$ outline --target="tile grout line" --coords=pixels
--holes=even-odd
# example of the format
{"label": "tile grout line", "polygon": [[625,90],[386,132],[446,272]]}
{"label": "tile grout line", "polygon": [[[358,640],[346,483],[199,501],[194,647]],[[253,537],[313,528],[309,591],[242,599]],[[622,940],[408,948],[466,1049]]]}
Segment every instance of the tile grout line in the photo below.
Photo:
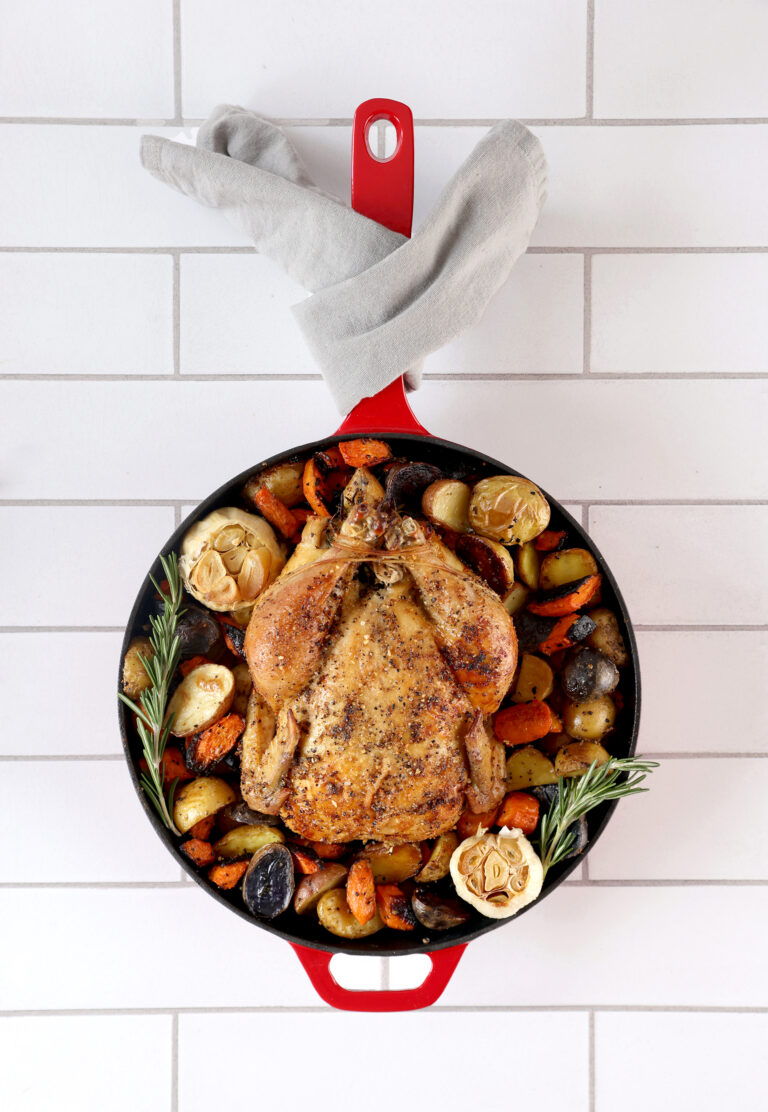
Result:
{"label": "tile grout line", "polygon": [[[524,126],[562,128],[606,127],[613,128],[759,126],[768,125],[768,116],[695,117],[595,117],[588,102],[589,114],[571,117],[516,117]],[[205,117],[185,117],[180,113],[170,118],[162,117],[36,116],[0,116],[0,126],[43,126],[165,128],[170,127],[198,127],[205,121]],[[506,120],[508,116],[464,117],[460,118],[414,117],[414,126],[428,128],[490,128]],[[269,117],[278,126],[290,128],[352,128],[352,117],[276,117]],[[174,72],[174,99],[181,101],[181,41],[179,20],[179,38],[174,43],[174,62],[179,57],[178,86]],[[586,82],[588,100],[594,95],[587,75]]]}
{"label": "tile grout line", "polygon": [[[542,255],[583,254],[587,252],[600,255],[654,255],[759,254],[768,253],[768,245],[746,244],[732,245],[639,245],[562,244],[558,245],[531,245],[525,254]],[[184,254],[210,254],[253,255],[257,253],[252,246],[232,244],[204,245],[186,244],[141,246],[124,244],[120,245],[6,245],[0,244],[0,253],[40,254],[45,253],[68,254],[129,254],[150,255],[179,253]]]}
{"label": "tile grout line", "polygon": [[594,55],[595,19],[594,0],[587,0],[586,18],[587,22],[586,33],[586,52],[585,75],[586,80],[585,101],[585,120],[593,124],[594,118]]}
{"label": "tile grout line", "polygon": [[182,102],[182,75],[181,52],[181,0],[172,0],[173,58],[173,82],[174,120],[169,122],[183,127]]}
{"label": "tile grout line", "polygon": [[[565,880],[560,883],[563,888],[624,889],[637,889],[660,888],[666,889],[715,888],[723,889],[738,888],[768,888],[768,878],[629,878],[610,878]],[[0,881],[0,891],[72,890],[104,891],[125,890],[173,890],[195,888],[195,882],[190,878],[174,881],[109,881],[95,880],[73,881]],[[389,987],[389,967],[382,970],[382,986]]]}
{"label": "tile grout line", "polygon": [[[665,633],[680,632],[751,632],[756,633],[768,631],[768,623],[746,624],[646,624],[634,622],[633,627],[636,632],[661,632]],[[108,633],[125,633],[125,626],[71,625],[8,625],[0,627],[0,634],[13,634]]]}
{"label": "tile grout line", "polygon": [[[490,383],[507,382],[578,382],[587,376],[590,381],[633,382],[668,381],[698,382],[763,381],[768,380],[768,372],[694,372],[674,371],[652,372],[593,372],[585,376],[582,371],[525,373],[511,371],[494,373],[426,372],[423,376],[424,381],[447,382],[473,381]],[[118,373],[0,373],[0,381],[21,382],[50,382],[124,383],[153,382],[165,383],[177,381],[188,383],[259,382],[295,383],[309,381],[320,382],[324,380],[321,373],[182,373],[177,375],[173,372],[162,374]]]}
{"label": "tile grout line", "polygon": [[596,1070],[595,1024],[595,1014],[594,1010],[590,1010],[588,1014],[588,1102],[589,1112],[595,1112]]}
{"label": "tile grout line", "polygon": [[172,1012],[172,1018],[171,1041],[171,1112],[178,1112],[179,1104],[178,1082],[179,1080],[179,1016],[178,1012]]}
{"label": "tile grout line", "polygon": [[[520,1013],[588,1013],[592,1011],[596,1014],[681,1014],[768,1015],[768,1006],[754,1005],[721,1005],[565,1004],[499,1005],[437,1005],[430,1006],[429,1012],[450,1014],[487,1013],[509,1014]],[[44,1017],[91,1016],[205,1015],[314,1014],[339,1014],[332,1006],[322,1005],[204,1006],[173,1007],[10,1009],[0,1009],[0,1018]]]}
{"label": "tile grout line", "polygon": [[176,250],[172,255],[172,310],[171,314],[172,332],[172,347],[173,377],[180,377],[181,373],[180,358],[180,331],[181,325],[180,321],[181,305],[180,278],[180,253]]}
{"label": "tile grout line", "polygon": [[[696,507],[714,508],[739,507],[756,508],[768,506],[768,498],[732,498],[704,499],[700,498],[618,499],[595,499],[574,497],[562,499],[562,504],[580,506],[586,509],[593,507],[677,508]],[[39,508],[48,507],[71,508],[112,508],[116,507],[135,508],[179,508],[197,500],[193,497],[185,498],[131,499],[110,498],[10,499],[0,499],[0,508]]]}
{"label": "tile grout line", "polygon": [[583,257],[583,296],[584,300],[583,319],[583,352],[582,375],[591,376],[592,314],[592,253],[586,250]]}
{"label": "tile grout line", "polygon": [[[648,760],[693,760],[702,759],[725,760],[747,760],[768,758],[768,751],[711,751],[707,750],[693,751],[679,751],[674,750],[657,752],[650,751],[643,754]],[[125,759],[124,753],[103,753],[85,754],[73,753],[51,754],[19,753],[0,754],[0,763],[22,762],[41,763],[63,761],[112,761],[117,762]]]}

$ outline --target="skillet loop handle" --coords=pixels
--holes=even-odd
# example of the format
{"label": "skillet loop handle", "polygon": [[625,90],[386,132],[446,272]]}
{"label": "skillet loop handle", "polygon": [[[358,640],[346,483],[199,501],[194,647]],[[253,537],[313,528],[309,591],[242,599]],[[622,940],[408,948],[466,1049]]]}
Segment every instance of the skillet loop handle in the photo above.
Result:
{"label": "skillet loop handle", "polygon": [[[355,112],[353,124],[351,201],[353,210],[407,237],[411,235],[414,183],[414,140],[412,112],[406,104],[385,98],[374,98],[359,105]],[[369,433],[430,435],[413,414],[405,394],[404,380],[401,376],[371,398],[363,398],[345,419],[335,435]],[[396,146],[393,155],[385,161],[374,158],[368,147],[367,134],[370,126],[378,120],[388,120],[396,130]]]}
{"label": "skillet loop handle", "polygon": [[435,1003],[443,993],[466,947],[462,944],[427,954],[432,963],[432,969],[423,983],[414,989],[388,991],[348,990],[339,984],[330,971],[331,954],[298,945],[292,945],[313,986],[322,999],[336,1009],[361,1012],[397,1012],[425,1008]]}

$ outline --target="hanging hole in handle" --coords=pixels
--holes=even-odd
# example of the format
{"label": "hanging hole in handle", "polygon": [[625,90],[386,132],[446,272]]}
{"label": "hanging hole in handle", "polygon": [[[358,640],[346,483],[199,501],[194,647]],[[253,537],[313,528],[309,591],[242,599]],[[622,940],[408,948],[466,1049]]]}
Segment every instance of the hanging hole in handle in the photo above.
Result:
{"label": "hanging hole in handle", "polygon": [[369,121],[366,127],[365,138],[368,152],[373,159],[378,162],[390,162],[398,152],[402,139],[402,131],[392,120],[384,116],[378,116]]}

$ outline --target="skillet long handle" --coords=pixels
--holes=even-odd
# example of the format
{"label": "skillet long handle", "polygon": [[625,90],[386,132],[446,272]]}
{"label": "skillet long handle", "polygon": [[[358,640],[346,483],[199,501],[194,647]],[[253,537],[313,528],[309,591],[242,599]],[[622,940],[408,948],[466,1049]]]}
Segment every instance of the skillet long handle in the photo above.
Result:
{"label": "skillet long handle", "polygon": [[[375,98],[362,103],[356,110],[353,124],[351,201],[354,210],[409,238],[412,224],[414,177],[414,137],[412,112],[405,104],[384,98]],[[406,398],[402,375],[373,397],[362,399],[341,424],[335,435],[373,432],[430,435],[416,419]],[[389,120],[396,129],[396,145],[394,154],[384,162],[371,156],[367,141],[368,128],[377,120]]]}

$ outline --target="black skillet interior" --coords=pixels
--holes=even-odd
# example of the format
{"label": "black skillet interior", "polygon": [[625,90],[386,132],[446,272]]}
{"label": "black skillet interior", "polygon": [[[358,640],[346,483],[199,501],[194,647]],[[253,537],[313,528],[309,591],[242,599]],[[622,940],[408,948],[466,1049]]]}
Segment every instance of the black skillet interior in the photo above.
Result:
{"label": "black skillet interior", "polygon": [[[443,932],[430,932],[422,928],[410,933],[387,930],[358,941],[346,941],[329,934],[312,916],[298,917],[291,909],[272,922],[256,920],[245,908],[238,888],[226,893],[214,887],[178,849],[179,840],[162,825],[139,785],[138,764],[141,751],[139,740],[125,706],[118,701],[121,735],[133,784],[157,833],[181,866],[207,893],[245,919],[290,942],[333,953],[366,954],[384,956],[428,952],[463,943],[506,924],[513,923],[531,907],[535,906],[579,865],[584,854],[551,869],[539,899],[511,920],[490,920],[475,912],[465,926]],[[632,661],[622,673],[620,688],[625,703],[609,745],[614,756],[628,756],[635,752],[640,712],[640,681],[637,648],[627,610],[609,567],[580,524],[545,491],[551,510],[551,528],[568,530],[570,546],[580,546],[591,550],[603,575],[603,604],[615,611]],[[412,461],[434,463],[448,476],[475,480],[489,474],[516,474],[513,469],[485,455],[443,440],[411,435],[383,434],[397,456]],[[253,466],[212,494],[180,525],[162,549],[163,556],[177,549],[190,526],[216,508],[228,505],[245,505],[240,494],[245,481],[261,468],[300,456],[304,458],[339,441],[337,436],[276,455]],[[141,587],[129,619],[121,652],[120,665],[132,637],[145,632],[154,592],[149,576],[163,578],[158,557]],[[595,809],[588,817],[589,837],[588,852],[602,832],[615,807],[615,801]]]}

